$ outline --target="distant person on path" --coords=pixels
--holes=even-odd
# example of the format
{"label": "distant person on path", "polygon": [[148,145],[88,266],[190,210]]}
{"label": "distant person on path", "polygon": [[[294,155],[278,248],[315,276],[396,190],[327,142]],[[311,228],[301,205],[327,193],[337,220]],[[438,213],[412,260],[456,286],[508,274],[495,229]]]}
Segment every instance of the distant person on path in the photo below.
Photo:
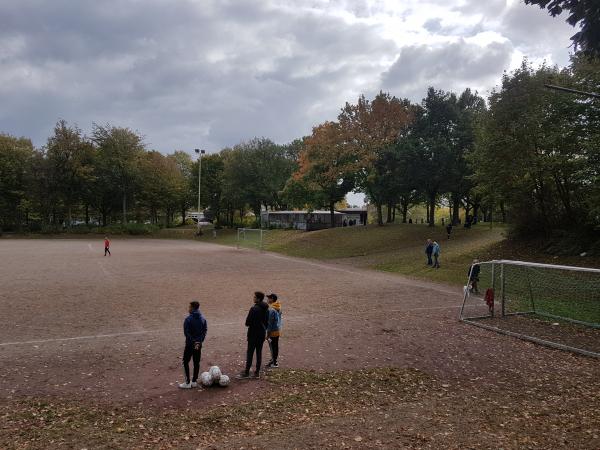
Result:
{"label": "distant person on path", "polygon": [[431,266],[433,263],[432,259],[433,245],[431,239],[428,239],[426,244],[425,251],[425,252],[427,256],[427,265]]}
{"label": "distant person on path", "polygon": [[451,222],[450,221],[446,227],[447,237],[449,240],[453,229],[453,226]]}
{"label": "distant person on path", "polygon": [[440,252],[440,248],[439,244],[435,241],[433,241],[433,246],[432,253],[434,260],[433,267],[436,268],[440,268],[439,259]]}
{"label": "distant person on path", "polygon": [[262,350],[266,335],[269,315],[268,306],[264,301],[265,296],[263,292],[258,291],[254,293],[254,304],[251,308],[246,319],[245,324],[248,328],[247,335],[247,349],[246,368],[237,378],[248,378],[250,375],[250,370],[252,365],[254,353],[256,353],[256,366],[254,374],[254,378],[259,378],[262,359]]}
{"label": "distant person on path", "polygon": [[[183,356],[183,365],[185,376],[185,382],[178,385],[180,389],[189,389],[197,386],[197,382],[199,371],[201,355],[202,345],[207,333],[207,323],[199,309],[199,301],[192,301],[189,305],[189,315],[184,321],[183,328],[186,341]],[[193,357],[193,375],[190,380],[189,362]]]}
{"label": "distant person on path", "polygon": [[281,334],[282,316],[281,305],[276,294],[272,293],[267,296],[269,307],[268,313],[269,311],[267,330],[267,337],[271,353],[271,359],[267,365],[267,367],[279,367],[277,359],[278,359],[279,349],[279,339]]}
{"label": "distant person on path", "polygon": [[479,293],[477,284],[479,280],[480,269],[481,270],[478,259],[474,259],[472,265],[468,268],[469,282],[469,286],[470,292],[478,294]]}
{"label": "distant person on path", "polygon": [[108,255],[111,256],[110,247],[110,241],[106,235],[104,238],[104,256]]}

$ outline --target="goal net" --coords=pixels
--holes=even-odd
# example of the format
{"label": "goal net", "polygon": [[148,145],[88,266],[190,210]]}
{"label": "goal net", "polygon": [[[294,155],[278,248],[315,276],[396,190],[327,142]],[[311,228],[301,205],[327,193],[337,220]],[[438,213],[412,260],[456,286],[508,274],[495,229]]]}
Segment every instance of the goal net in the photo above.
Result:
{"label": "goal net", "polygon": [[266,237],[266,230],[261,229],[243,228],[237,228],[237,248],[244,247],[252,248],[256,248],[262,251],[263,250],[265,235]]}
{"label": "goal net", "polygon": [[506,260],[494,260],[471,265],[464,290],[463,304],[460,313],[460,320],[469,323],[553,347],[574,351],[591,356],[600,357],[600,269],[544,264]]}

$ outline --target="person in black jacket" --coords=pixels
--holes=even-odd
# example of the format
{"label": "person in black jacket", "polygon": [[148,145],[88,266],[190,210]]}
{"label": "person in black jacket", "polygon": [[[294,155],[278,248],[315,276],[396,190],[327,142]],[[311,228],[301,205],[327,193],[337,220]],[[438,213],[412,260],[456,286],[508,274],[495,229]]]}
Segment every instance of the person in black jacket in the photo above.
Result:
{"label": "person in black jacket", "polygon": [[469,280],[469,288],[471,293],[479,294],[478,285],[480,272],[481,268],[479,264],[479,259],[474,259],[472,264],[469,268],[468,272]]}
{"label": "person in black jacket", "polygon": [[[183,364],[186,382],[179,384],[179,388],[185,389],[189,389],[197,386],[202,345],[207,333],[207,323],[199,309],[199,301],[191,301],[189,307],[189,315],[184,321],[183,328],[186,341],[183,356]],[[190,380],[189,363],[193,357],[193,376]]]}
{"label": "person in black jacket", "polygon": [[256,352],[256,368],[254,375],[257,379],[260,375],[260,371],[262,359],[262,350],[265,339],[268,322],[268,306],[264,300],[265,296],[263,292],[258,291],[254,293],[254,304],[251,308],[246,319],[245,324],[248,328],[247,335],[247,353],[246,368],[239,376],[239,378],[248,378],[250,375],[250,370],[252,365],[254,353]]}

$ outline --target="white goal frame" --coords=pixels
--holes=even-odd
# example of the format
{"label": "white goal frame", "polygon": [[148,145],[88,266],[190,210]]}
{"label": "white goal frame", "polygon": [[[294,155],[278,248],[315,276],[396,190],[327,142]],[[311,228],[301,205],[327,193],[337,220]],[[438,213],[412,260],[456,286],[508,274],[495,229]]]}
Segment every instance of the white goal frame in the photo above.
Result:
{"label": "white goal frame", "polygon": [[262,253],[263,249],[264,235],[267,231],[261,228],[260,229],[252,228],[237,228],[237,249],[240,249],[240,243],[245,242],[246,238],[246,232],[253,232],[260,233],[259,242],[259,249]]}
{"label": "white goal frame", "polygon": [[[600,269],[584,267],[546,264],[511,260],[493,260],[475,263],[480,266],[491,265],[492,290],[500,292],[495,298],[500,304],[500,316],[505,317],[513,315],[523,315],[534,314],[540,316],[569,322],[593,328],[600,328],[600,324],[587,322],[551,314],[535,310],[534,303],[531,311],[511,312],[506,312],[505,284],[506,280],[504,270],[505,266],[519,266],[592,273],[597,274],[600,278]],[[600,353],[554,342],[524,334],[502,329],[495,326],[482,323],[481,319],[493,318],[495,314],[495,305],[490,310],[488,315],[470,316],[465,315],[465,307],[471,295],[469,287],[472,264],[463,293],[463,301],[459,315],[459,321],[472,325],[539,344],[545,346],[573,352],[600,359]],[[496,286],[497,273],[500,286]]]}

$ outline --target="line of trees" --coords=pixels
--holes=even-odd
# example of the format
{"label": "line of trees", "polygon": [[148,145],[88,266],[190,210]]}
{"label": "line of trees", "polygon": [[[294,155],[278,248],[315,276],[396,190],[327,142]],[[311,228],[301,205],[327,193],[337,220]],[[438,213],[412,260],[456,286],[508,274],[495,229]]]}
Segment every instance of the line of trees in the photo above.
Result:
{"label": "line of trees", "polygon": [[[345,104],[336,120],[316,125],[310,135],[281,146],[265,138],[255,138],[202,158],[202,204],[221,224],[230,225],[250,211],[258,218],[262,209],[327,208],[333,213],[335,207],[350,191],[362,191],[376,208],[378,224],[395,221],[397,211],[404,223],[412,206],[426,204],[428,223],[435,224],[436,205],[449,205],[453,223],[459,222],[459,210],[484,220],[499,219],[510,221],[518,231],[548,233],[558,229],[593,228],[600,226],[600,105],[597,100],[544,89],[547,82],[584,91],[598,91],[600,84],[600,60],[578,55],[566,69],[544,66],[535,69],[525,61],[519,69],[503,76],[502,83],[486,100],[468,88],[458,95],[430,87],[420,105],[381,91],[372,101],[361,96],[355,104]],[[146,148],[141,134],[126,128],[94,124],[90,137],[61,119],[42,149],[35,149],[30,140],[0,133],[0,226],[6,230],[70,227],[76,224],[149,223],[169,226],[184,220],[186,211],[197,204],[198,164],[183,150],[166,155]]]}

